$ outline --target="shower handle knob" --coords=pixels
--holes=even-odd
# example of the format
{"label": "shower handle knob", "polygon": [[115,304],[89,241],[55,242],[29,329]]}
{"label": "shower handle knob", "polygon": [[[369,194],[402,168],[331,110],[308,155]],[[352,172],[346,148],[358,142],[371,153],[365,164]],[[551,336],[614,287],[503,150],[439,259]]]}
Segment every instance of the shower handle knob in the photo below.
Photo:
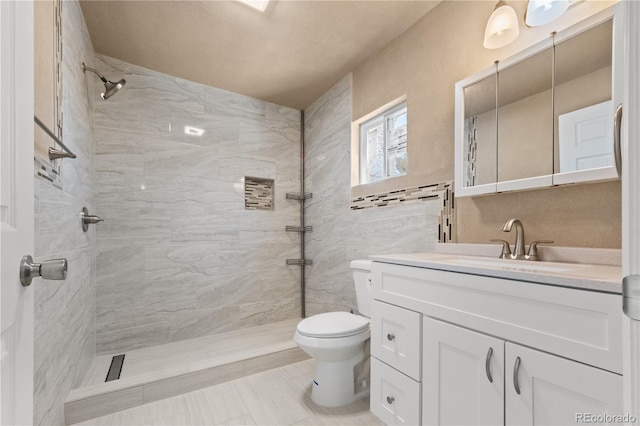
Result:
{"label": "shower handle knob", "polygon": [[21,284],[25,287],[30,285],[33,278],[38,277],[51,280],[65,280],[67,277],[68,264],[67,259],[56,259],[45,261],[41,263],[34,263],[32,257],[28,255],[22,257],[20,268],[20,278]]}

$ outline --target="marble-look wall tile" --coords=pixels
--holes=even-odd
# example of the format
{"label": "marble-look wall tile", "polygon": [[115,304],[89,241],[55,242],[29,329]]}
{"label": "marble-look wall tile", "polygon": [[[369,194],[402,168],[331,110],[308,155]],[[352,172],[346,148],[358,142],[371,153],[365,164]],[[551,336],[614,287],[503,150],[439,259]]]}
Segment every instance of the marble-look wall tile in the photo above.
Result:
{"label": "marble-look wall tile", "polygon": [[94,65],[94,53],[79,3],[75,1],[64,1],[62,5],[62,35],[63,39],[62,86],[63,140],[78,157],[74,159],[57,160],[61,168],[62,188],[55,187],[43,179],[35,178],[35,260],[39,262],[54,258],[66,258],[68,262],[68,275],[65,281],[36,280],[35,284],[34,391],[34,424],[41,425],[64,424],[64,402],[69,391],[79,385],[95,357],[96,291],[95,253],[96,241],[95,226],[86,233],[82,231],[79,216],[82,207],[87,207],[92,214],[95,210],[94,179],[94,82],[83,73],[80,64]]}
{"label": "marble-look wall tile", "polygon": [[415,252],[432,250],[437,239],[437,220],[442,204],[438,199],[411,204],[357,210],[350,210],[351,194],[350,148],[351,144],[351,75],[342,80],[305,110],[305,189],[313,194],[313,198],[306,202],[306,224],[313,226],[313,232],[307,234],[306,257],[313,260],[313,265],[306,267],[306,314],[311,315],[329,311],[357,309],[353,280],[349,264],[352,260],[374,254],[398,252]]}
{"label": "marble-look wall tile", "polygon": [[[299,111],[183,80],[96,54],[96,67],[107,75],[127,79],[127,85],[107,103],[96,104],[96,213],[106,220],[97,229],[98,246],[96,307],[97,353],[120,351],[206,335],[298,316],[300,311],[299,268],[285,265],[286,258],[296,257],[299,251],[299,238],[285,231],[285,226],[299,224],[299,204],[285,199],[286,192],[296,191],[300,185],[299,166],[300,116]],[[274,209],[269,211],[244,210],[244,176],[274,179]],[[185,125],[201,129],[202,136],[187,135]]]}
{"label": "marble-look wall tile", "polygon": [[168,320],[163,322],[120,329],[112,332],[103,332],[99,327],[96,336],[97,347],[100,348],[101,353],[123,353],[130,350],[167,343],[170,337],[170,328]]}

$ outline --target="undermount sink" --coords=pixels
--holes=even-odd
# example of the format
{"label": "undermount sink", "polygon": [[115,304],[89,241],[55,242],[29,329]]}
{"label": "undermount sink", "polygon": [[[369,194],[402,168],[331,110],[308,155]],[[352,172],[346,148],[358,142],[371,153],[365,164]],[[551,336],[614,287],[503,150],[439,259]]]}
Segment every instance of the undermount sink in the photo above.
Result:
{"label": "undermount sink", "polygon": [[486,258],[482,258],[478,257],[473,259],[457,257],[450,260],[449,263],[461,265],[503,269],[512,270],[536,272],[565,272],[570,270],[569,268],[549,265],[535,261],[526,261]]}

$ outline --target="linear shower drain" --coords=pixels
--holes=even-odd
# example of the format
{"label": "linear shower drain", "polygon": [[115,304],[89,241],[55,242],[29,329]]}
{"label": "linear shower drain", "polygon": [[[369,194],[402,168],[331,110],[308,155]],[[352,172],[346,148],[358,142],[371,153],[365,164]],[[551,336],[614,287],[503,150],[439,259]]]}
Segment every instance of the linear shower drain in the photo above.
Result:
{"label": "linear shower drain", "polygon": [[123,365],[125,354],[121,354],[113,357],[111,363],[105,382],[107,382],[119,379]]}

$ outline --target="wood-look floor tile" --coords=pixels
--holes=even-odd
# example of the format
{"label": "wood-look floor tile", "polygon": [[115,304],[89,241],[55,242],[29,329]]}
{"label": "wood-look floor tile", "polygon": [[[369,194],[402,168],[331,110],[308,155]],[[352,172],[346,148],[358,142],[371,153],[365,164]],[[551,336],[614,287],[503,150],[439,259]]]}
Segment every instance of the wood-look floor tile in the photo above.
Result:
{"label": "wood-look floor tile", "polygon": [[84,422],[79,424],[100,426],[113,425],[355,425],[383,425],[369,410],[369,398],[360,399],[349,406],[329,409],[317,406],[310,399],[311,383],[315,367],[315,360],[306,360],[228,382],[129,409],[116,413]]}

